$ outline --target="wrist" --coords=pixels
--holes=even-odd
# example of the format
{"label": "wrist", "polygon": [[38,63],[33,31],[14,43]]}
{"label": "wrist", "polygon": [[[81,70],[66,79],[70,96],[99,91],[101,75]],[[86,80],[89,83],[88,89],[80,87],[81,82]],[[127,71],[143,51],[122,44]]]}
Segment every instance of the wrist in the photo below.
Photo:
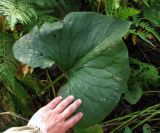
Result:
{"label": "wrist", "polygon": [[28,124],[27,126],[31,127],[32,128],[39,133],[48,133],[45,131],[41,128],[34,125]]}

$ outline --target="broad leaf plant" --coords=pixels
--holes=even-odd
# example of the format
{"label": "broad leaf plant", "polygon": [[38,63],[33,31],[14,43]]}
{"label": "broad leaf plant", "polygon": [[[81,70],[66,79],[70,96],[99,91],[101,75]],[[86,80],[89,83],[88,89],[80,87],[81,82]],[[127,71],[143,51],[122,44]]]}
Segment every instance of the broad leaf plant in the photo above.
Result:
{"label": "broad leaf plant", "polygon": [[50,67],[55,63],[64,73],[67,79],[67,83],[61,87],[58,94],[65,98],[69,95],[73,95],[77,98],[82,99],[82,105],[78,111],[82,111],[84,115],[83,119],[77,124],[77,127],[88,127],[96,124],[102,121],[115,107],[119,101],[127,82],[130,72],[128,60],[128,54],[127,49],[123,42],[122,38],[126,33],[130,26],[130,22],[114,18],[114,17],[102,15],[90,12],[74,12],[69,14],[65,17],[63,21],[56,22],[52,23],[45,23],[39,29],[36,25],[31,32],[25,35],[18,40],[13,47],[14,55],[18,60],[32,67],[37,67],[46,68]]}

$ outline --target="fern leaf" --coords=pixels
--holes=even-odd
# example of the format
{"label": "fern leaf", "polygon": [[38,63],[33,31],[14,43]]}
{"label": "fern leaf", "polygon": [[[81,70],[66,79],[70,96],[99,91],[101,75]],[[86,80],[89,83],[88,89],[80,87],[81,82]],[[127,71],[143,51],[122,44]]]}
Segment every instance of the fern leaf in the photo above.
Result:
{"label": "fern leaf", "polygon": [[142,31],[140,32],[141,31],[129,30],[129,33],[133,34],[137,36],[143,40],[144,41],[148,43],[152,46],[155,47],[155,45],[148,39],[150,35],[150,34],[151,33]]}
{"label": "fern leaf", "polygon": [[157,27],[160,27],[160,19],[155,18],[147,16],[145,16],[145,19],[149,21],[149,22],[153,24]]}
{"label": "fern leaf", "polygon": [[18,0],[21,2],[28,3],[33,5],[44,6],[54,6],[52,5],[58,1],[55,0]]}
{"label": "fern leaf", "polygon": [[31,75],[28,74],[28,75],[22,77],[18,76],[16,76],[16,78],[19,82],[25,86],[27,86],[25,87],[29,89],[29,91],[33,94],[34,92],[37,96],[38,95],[43,92],[44,85],[37,79],[39,78],[34,77],[33,74]]}
{"label": "fern leaf", "polygon": [[113,14],[114,10],[115,10],[120,7],[120,0],[105,0],[105,8],[106,14],[111,15]]}
{"label": "fern leaf", "polygon": [[99,5],[101,1],[99,0],[85,0],[86,3],[89,3],[90,7],[91,5],[92,11],[97,11],[98,5],[98,3]]}
{"label": "fern leaf", "polygon": [[128,19],[128,17],[136,15],[140,13],[140,11],[134,8],[128,7],[119,7],[118,9],[114,11],[114,15],[124,19]]}
{"label": "fern leaf", "polygon": [[[11,98],[12,100],[10,101],[12,104],[13,105],[13,98],[15,102],[14,103],[14,104],[17,109],[17,106],[22,106],[29,109],[29,103],[31,99],[30,98],[27,92],[23,87],[15,78],[16,72],[17,72],[17,68],[18,64],[17,63],[13,57],[14,57],[12,51],[12,45],[13,41],[11,35],[10,38],[4,35],[6,34],[2,33],[1,35],[2,35],[0,39],[0,57],[0,81],[3,85],[5,87],[5,91],[7,91],[9,100]],[[25,108],[21,108],[22,110]]]}
{"label": "fern leaf", "polygon": [[[16,108],[11,96],[9,92],[8,94],[7,90],[6,92],[5,89],[1,86],[0,90],[1,88],[0,100],[1,98],[1,103],[0,104],[3,110],[8,110],[12,112],[16,112]],[[8,104],[5,104],[6,103]]]}
{"label": "fern leaf", "polygon": [[139,25],[141,27],[147,31],[151,33],[156,37],[159,42],[160,42],[160,35],[156,32],[154,28],[150,23],[146,22],[140,22]]}
{"label": "fern leaf", "polygon": [[26,4],[26,3],[15,0],[1,0],[0,3],[0,14],[4,15],[5,17],[6,15],[6,18],[11,29],[14,30],[15,24],[16,26],[17,22],[19,22],[23,24],[25,24],[32,23],[33,19],[33,18],[37,19],[37,16],[35,10],[30,6],[32,5]]}
{"label": "fern leaf", "polygon": [[133,23],[131,23],[137,27],[138,27],[138,26],[141,21],[141,17],[138,15],[136,15],[132,17],[133,19]]}
{"label": "fern leaf", "polygon": [[150,7],[148,0],[142,0],[144,4],[148,7]]}
{"label": "fern leaf", "polygon": [[[130,58],[130,62],[131,66],[132,74],[131,73],[132,79],[136,79],[136,81],[140,83],[141,87],[144,89],[149,89],[150,87],[151,86],[157,89],[158,89],[159,85],[160,78],[159,73],[156,67],[150,64],[144,63],[143,63],[140,61],[136,59],[132,58]],[[135,68],[136,65],[136,70]]]}

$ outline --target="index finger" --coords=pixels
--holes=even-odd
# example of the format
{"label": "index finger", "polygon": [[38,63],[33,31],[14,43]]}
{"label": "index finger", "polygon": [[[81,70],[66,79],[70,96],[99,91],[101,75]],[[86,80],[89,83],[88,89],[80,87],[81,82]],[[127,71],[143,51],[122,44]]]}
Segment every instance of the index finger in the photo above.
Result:
{"label": "index finger", "polygon": [[54,109],[62,100],[62,98],[63,97],[59,96],[55,98],[44,107],[46,110]]}

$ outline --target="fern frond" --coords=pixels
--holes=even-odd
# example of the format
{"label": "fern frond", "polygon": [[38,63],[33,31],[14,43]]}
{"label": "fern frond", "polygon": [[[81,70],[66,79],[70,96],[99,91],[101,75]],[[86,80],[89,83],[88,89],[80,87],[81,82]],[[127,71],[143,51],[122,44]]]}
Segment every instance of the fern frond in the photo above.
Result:
{"label": "fern frond", "polygon": [[160,27],[160,19],[155,18],[147,16],[145,16],[145,20],[147,20],[151,23],[155,25],[156,27]]}
{"label": "fern frond", "polygon": [[94,6],[98,4],[99,0],[85,0],[86,3],[87,1],[90,5]]}
{"label": "fern frond", "polygon": [[138,27],[138,25],[141,21],[141,17],[138,15],[136,15],[132,17],[133,21],[132,19],[133,23],[131,23],[137,27]]}
{"label": "fern frond", "polygon": [[22,77],[18,76],[16,76],[16,79],[22,84],[33,94],[33,93],[37,95],[38,95],[43,92],[44,85],[37,79],[39,78],[34,77],[32,73],[32,75],[27,74],[27,75]]}
{"label": "fern frond", "polygon": [[89,4],[94,12],[95,10],[96,12],[99,2],[101,1],[97,0],[85,0],[86,3],[90,3]]}
{"label": "fern frond", "polygon": [[135,15],[136,15],[140,13],[140,11],[134,8],[128,7],[119,7],[118,9],[114,11],[114,15],[124,19],[129,19],[127,18]]}
{"label": "fern frond", "polygon": [[15,0],[1,0],[0,3],[0,14],[4,15],[5,17],[6,15],[6,18],[11,29],[13,30],[16,24],[19,22],[23,24],[33,23],[31,22],[33,22],[33,18],[37,19],[37,16],[35,10],[30,6],[32,5],[26,4],[26,3]]}
{"label": "fern frond", "polygon": [[6,91],[5,90],[1,85],[1,91],[0,95],[1,103],[0,104],[3,110],[8,110],[12,112],[16,112],[16,108],[14,103],[12,99],[10,94]]}
{"label": "fern frond", "polygon": [[144,41],[150,44],[150,45],[155,46],[149,39],[150,33],[145,31],[139,31],[133,30],[129,30],[129,34],[130,33],[137,36],[143,40]]}
{"label": "fern frond", "polygon": [[120,6],[120,0],[104,0],[105,4],[105,10],[106,14],[111,15],[113,14],[114,10],[118,9]]}
{"label": "fern frond", "polygon": [[152,37],[153,37],[159,41],[160,43],[160,35],[156,30],[156,26],[158,25],[158,21],[160,20],[156,20],[150,17],[150,19],[142,18],[138,15],[134,16],[133,17],[132,30],[130,30],[130,34],[131,33],[138,36],[139,37],[146,42],[153,46],[155,46],[150,39]]}
{"label": "fern frond", "polygon": [[155,36],[160,43],[160,35],[156,32],[154,28],[150,23],[146,22],[143,22],[143,21],[139,23],[139,26],[143,28],[145,30],[153,34],[153,36]]}
{"label": "fern frond", "polygon": [[[29,109],[29,103],[31,99],[27,92],[24,88],[15,78],[16,72],[17,74],[17,69],[18,65],[14,58],[12,51],[12,45],[13,43],[12,36],[8,37],[3,33],[0,35],[2,35],[0,39],[0,57],[0,81],[3,85],[4,89],[5,88],[5,92],[9,93],[8,94],[7,97],[8,99],[11,103],[12,106],[13,104],[12,102],[14,101],[15,108],[17,108],[17,106],[22,106]],[[25,108],[21,108],[22,110]],[[1,92],[3,93],[4,90]],[[11,98],[11,102],[10,100]]]}
{"label": "fern frond", "polygon": [[140,84],[143,89],[149,89],[151,87],[155,87],[153,88],[158,89],[159,86],[160,88],[159,81],[160,83],[160,78],[159,73],[156,67],[150,64],[144,63],[143,63],[140,61],[136,59],[132,58],[130,58],[130,62],[132,74],[131,75],[132,79],[133,79],[140,83]]}
{"label": "fern frond", "polygon": [[150,5],[148,1],[149,0],[142,0],[145,6],[146,5],[148,7],[150,7]]}
{"label": "fern frond", "polygon": [[48,1],[44,0],[20,0],[26,3],[34,4],[40,6],[52,6],[55,2],[56,4],[56,0],[46,0]]}
{"label": "fern frond", "polygon": [[22,101],[18,99],[20,98],[18,98],[13,95],[11,95],[12,100],[15,106],[15,110],[17,111],[14,111],[25,115],[28,116],[32,115],[33,112],[32,111],[31,107],[30,100],[26,102],[22,102]]}
{"label": "fern frond", "polygon": [[30,116],[32,113],[29,103],[30,102],[26,103],[22,103],[21,100],[17,99],[18,98],[14,96],[16,95],[11,94],[8,90],[5,89],[7,88],[3,88],[1,91],[0,95],[1,101],[0,105],[2,108],[2,110],[12,112],[19,113],[23,114],[27,116]]}

